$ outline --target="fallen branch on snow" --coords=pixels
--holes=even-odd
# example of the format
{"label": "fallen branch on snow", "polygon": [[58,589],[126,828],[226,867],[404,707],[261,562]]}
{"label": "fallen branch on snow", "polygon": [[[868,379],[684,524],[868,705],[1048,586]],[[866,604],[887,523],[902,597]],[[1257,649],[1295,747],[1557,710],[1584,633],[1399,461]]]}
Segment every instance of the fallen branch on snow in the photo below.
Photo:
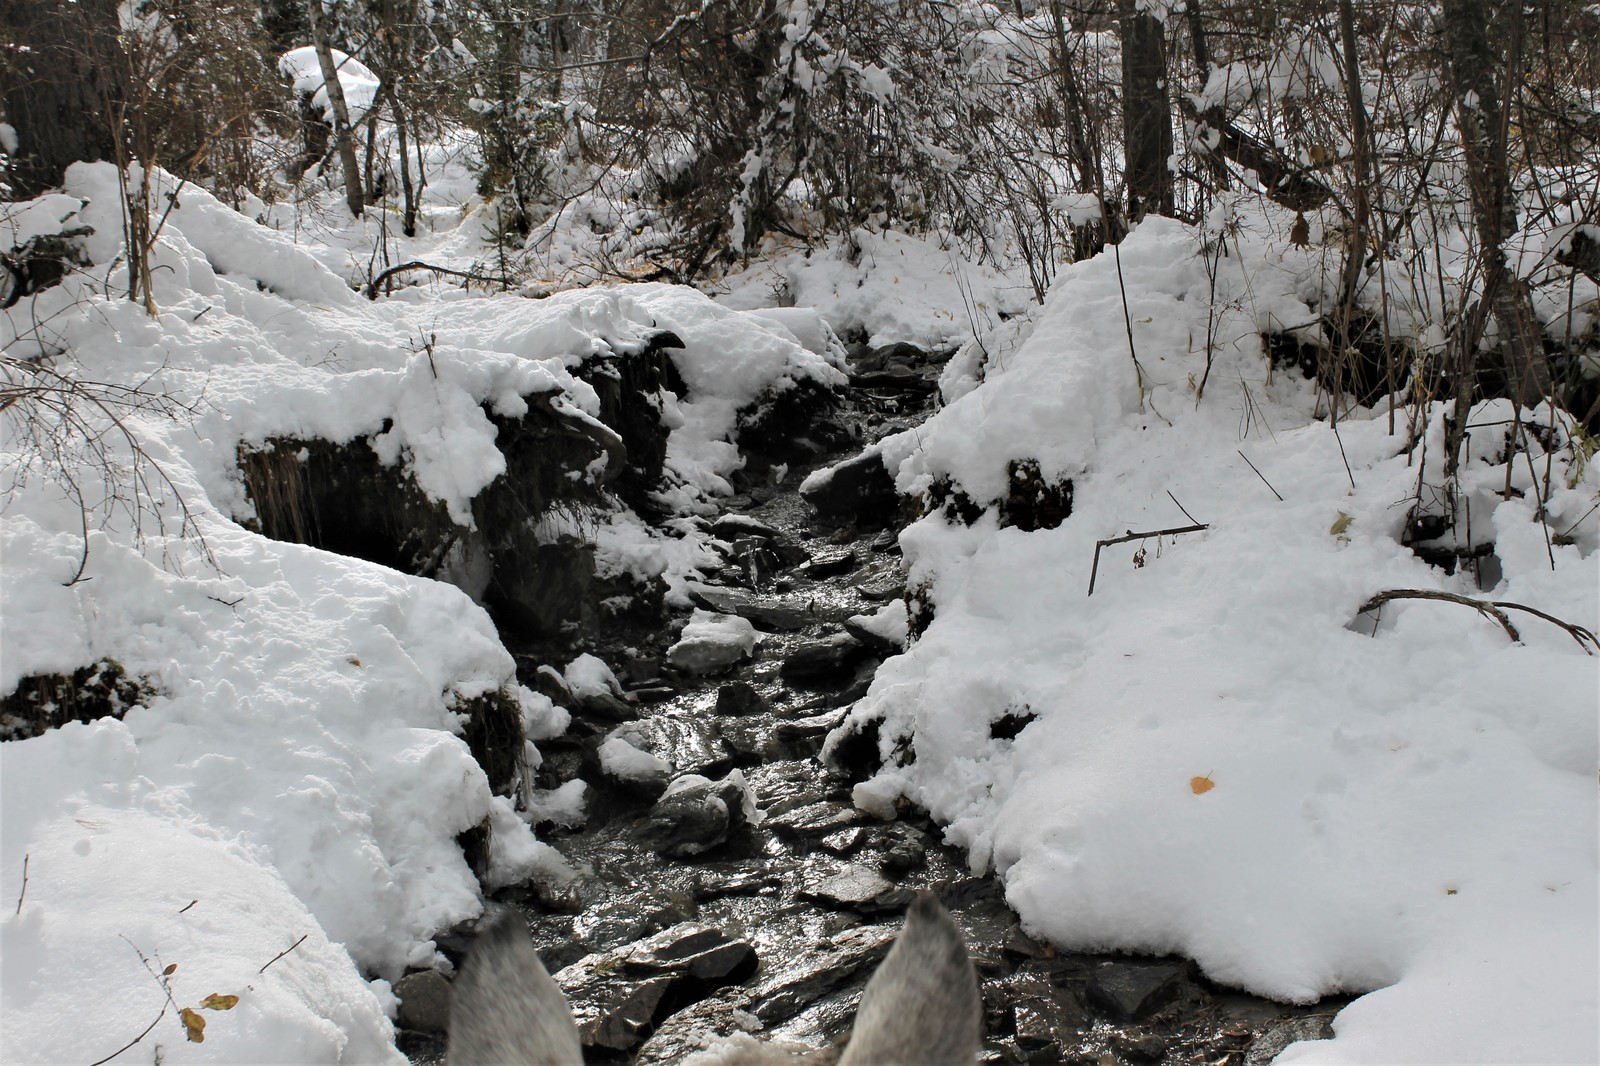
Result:
{"label": "fallen branch on snow", "polygon": [[1581,626],[1567,622],[1533,607],[1510,601],[1486,601],[1444,591],[1415,589],[1392,589],[1376,594],[1359,608],[1358,615],[1375,611],[1388,601],[1400,599],[1421,599],[1457,603],[1470,607],[1499,624],[1513,642],[1521,643],[1520,635],[1506,614],[1505,610],[1516,610],[1528,613],[1562,628],[1576,641],[1586,654],[1593,655],[1590,646],[1600,650],[1600,639],[1591,631]]}
{"label": "fallen branch on snow", "polygon": [[1105,547],[1134,540],[1202,531],[1210,527],[1206,524],[1195,523],[1191,525],[1144,532],[1129,531],[1124,535],[1112,538],[1097,540],[1087,595],[1092,596],[1096,582],[1100,552]]}

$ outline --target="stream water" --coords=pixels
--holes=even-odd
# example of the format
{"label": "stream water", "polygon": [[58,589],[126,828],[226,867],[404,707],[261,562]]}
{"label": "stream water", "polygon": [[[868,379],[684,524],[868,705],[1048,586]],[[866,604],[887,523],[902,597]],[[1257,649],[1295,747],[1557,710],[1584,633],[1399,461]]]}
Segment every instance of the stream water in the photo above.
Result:
{"label": "stream water", "polygon": [[[894,529],[822,521],[796,490],[808,470],[849,457],[862,444],[919,422],[929,412],[937,361],[902,352],[893,363],[860,373],[832,419],[840,445],[783,469],[755,456],[714,529],[729,547],[727,565],[695,590],[702,608],[749,617],[762,636],[752,659],[714,677],[682,676],[666,664],[675,632],[620,632],[591,649],[622,678],[628,698],[579,708],[567,736],[542,743],[541,788],[580,778],[589,783],[581,827],[540,826],[540,833],[581,872],[569,885],[523,885],[497,894],[497,902],[521,910],[546,963],[573,1001],[590,1063],[674,1062],[714,1036],[745,1030],[826,1047],[846,1035],[861,988],[891,943],[913,889],[933,887],[966,935],[985,999],[985,1062],[1264,1064],[1290,1040],[1329,1036],[1328,1022],[1343,1001],[1296,1008],[1213,986],[1187,959],[1060,953],[1023,935],[996,879],[968,875],[964,854],[942,843],[939,829],[914,810],[887,824],[854,808],[850,781],[817,759],[826,735],[863,691],[888,650],[847,635],[845,619],[879,609],[904,592]],[[660,805],[667,776],[622,780],[604,773],[596,749],[619,728],[632,744],[671,763],[673,777],[695,773],[715,783]],[[418,1063],[442,1061],[441,1035],[403,1028],[400,1046]],[[740,817],[735,774],[741,775],[765,816],[753,824]],[[468,936],[440,941],[450,954],[464,950]]]}

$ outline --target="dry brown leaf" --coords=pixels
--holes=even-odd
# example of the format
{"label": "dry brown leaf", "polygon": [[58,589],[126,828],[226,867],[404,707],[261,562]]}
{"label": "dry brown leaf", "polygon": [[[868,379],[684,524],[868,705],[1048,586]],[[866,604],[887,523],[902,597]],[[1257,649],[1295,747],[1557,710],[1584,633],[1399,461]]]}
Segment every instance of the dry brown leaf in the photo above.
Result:
{"label": "dry brown leaf", "polygon": [[1191,778],[1189,783],[1192,792],[1197,795],[1203,794],[1211,790],[1215,787],[1215,782],[1207,775],[1205,776],[1196,776]]}

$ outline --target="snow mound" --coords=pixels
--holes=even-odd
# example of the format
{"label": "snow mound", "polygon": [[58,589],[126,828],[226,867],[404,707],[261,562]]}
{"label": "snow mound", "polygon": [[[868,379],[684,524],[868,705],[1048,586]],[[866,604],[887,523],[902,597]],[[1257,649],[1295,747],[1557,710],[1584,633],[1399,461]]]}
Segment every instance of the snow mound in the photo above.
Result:
{"label": "snow mound", "polygon": [[[22,374],[32,364],[102,391],[126,432],[42,439],[13,406],[0,423],[8,490],[0,536],[0,690],[109,659],[147,687],[123,718],[5,743],[0,878],[28,888],[21,913],[3,913],[7,1059],[103,1058],[91,1032],[131,1039],[153,1018],[160,991],[117,932],[154,959],[180,963],[174,995],[241,994],[238,1007],[215,1015],[204,1046],[164,1036],[167,1060],[395,1061],[384,986],[359,980],[439,963],[433,937],[481,911],[483,890],[531,876],[570,877],[562,857],[531,834],[528,818],[574,821],[582,816],[582,786],[526,797],[527,812],[496,795],[459,735],[471,702],[489,696],[520,710],[532,742],[559,734],[568,716],[516,682],[515,664],[482,608],[456,587],[253,533],[239,523],[253,514],[238,468],[239,449],[279,438],[364,444],[468,526],[471,499],[506,468],[488,412],[516,419],[540,396],[569,418],[594,421],[600,398],[572,370],[593,357],[639,349],[669,329],[685,344],[671,353],[689,389],[662,402],[678,501],[694,507],[736,468],[738,413],[761,396],[842,377],[782,325],[717,306],[696,292],[656,287],[571,293],[545,300],[407,292],[404,299],[363,301],[299,245],[160,173],[152,187],[179,199],[152,251],[156,317],[117,294],[120,183],[108,164],[74,166],[64,195],[7,211],[16,235],[87,221],[95,266],[0,313],[0,346]],[[620,507],[606,517],[602,564],[682,585],[711,550],[685,526],[665,535]],[[487,821],[493,831],[482,887],[455,839]],[[95,1003],[94,1025],[62,1033],[71,1004]],[[574,686],[609,685],[591,662],[571,668]],[[308,939],[259,979],[248,976],[303,934]]]}
{"label": "snow mound", "polygon": [[[1399,539],[1419,484],[1439,484],[1443,410],[1425,410],[1424,448],[1407,453],[1405,410],[1391,436],[1384,412],[1356,414],[1330,433],[1308,383],[1268,368],[1259,331],[1314,317],[1298,299],[1316,265],[1250,241],[1248,221],[1211,298],[1200,235],[1172,221],[1146,219],[1120,248],[1127,307],[1109,254],[1064,270],[1027,339],[913,435],[884,442],[901,491],[926,494],[942,478],[987,511],[970,526],[936,512],[901,535],[910,581],[933,605],[932,622],[907,653],[887,662],[844,728],[880,719],[884,770],[856,789],[857,804],[888,816],[902,795],[929,809],[978,869],[996,869],[1028,931],[1066,948],[1189,954],[1213,980],[1294,1002],[1338,991],[1370,992],[1339,1015],[1334,1042],[1296,1046],[1281,1062],[1596,1062],[1596,660],[1559,627],[1519,614],[1520,644],[1471,610],[1447,603],[1392,601],[1375,620],[1356,611],[1380,590],[1416,588],[1526,604],[1593,630],[1600,601],[1600,536],[1591,517],[1600,471],[1571,446],[1533,460],[1552,469],[1542,523],[1529,464],[1493,454],[1512,420],[1504,402],[1472,412],[1474,456],[1462,476],[1480,543],[1492,540],[1504,574],[1491,591],[1423,564]],[[1056,527],[1027,532],[998,521],[1011,462],[1033,458],[1046,478],[1073,482],[1071,513]],[[1202,530],[1097,548],[1101,539],[1198,523]],[[1564,440],[1562,418],[1543,408],[1522,415]],[[989,726],[1007,716],[1027,726],[995,736]]]}

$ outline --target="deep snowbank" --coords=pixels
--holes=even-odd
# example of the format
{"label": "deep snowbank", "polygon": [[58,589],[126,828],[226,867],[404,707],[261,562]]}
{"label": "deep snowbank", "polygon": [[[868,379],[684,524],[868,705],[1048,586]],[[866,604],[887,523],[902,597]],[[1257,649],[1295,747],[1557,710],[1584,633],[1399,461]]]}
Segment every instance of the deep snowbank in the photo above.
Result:
{"label": "deep snowbank", "polygon": [[[551,393],[579,419],[598,415],[596,392],[571,372],[583,360],[671,328],[685,343],[673,356],[690,390],[669,410],[669,499],[693,507],[742,461],[730,440],[740,408],[762,394],[840,375],[781,326],[717,306],[689,289],[578,292],[542,301],[417,293],[369,304],[293,242],[186,186],[154,253],[158,318],[101,291],[121,227],[114,170],[76,166],[68,178],[98,266],[8,310],[0,324],[4,352],[100,389],[127,437],[81,396],[76,414],[99,440],[7,416],[4,465],[19,476],[5,502],[1,692],[31,675],[64,673],[109,657],[157,692],[125,715],[2,745],[4,800],[0,882],[26,896],[20,914],[2,914],[6,1061],[96,1061],[135,1037],[160,1011],[162,991],[133,948],[159,969],[174,961],[173,996],[185,1008],[214,993],[241,997],[230,1012],[201,1011],[212,1024],[205,1044],[187,1042],[174,1011],[151,1032],[166,1061],[396,1061],[382,981],[367,985],[357,967],[385,978],[438,962],[432,937],[481,909],[480,887],[454,838],[489,817],[494,825],[491,884],[565,867],[490,786],[459,736],[461,702],[495,692],[520,705],[533,740],[562,731],[567,716],[521,685],[486,613],[458,588],[248,532],[235,520],[251,513],[237,469],[237,446],[278,436],[368,441],[466,525],[471,498],[506,468],[484,408],[516,418],[534,393]],[[623,508],[605,517],[607,564],[680,581],[705,547],[655,533]],[[183,406],[170,419],[125,389]],[[303,935],[308,939],[262,973],[259,968]],[[58,220],[69,205],[53,196],[46,212]]]}
{"label": "deep snowbank", "polygon": [[[1516,613],[1522,643],[1458,604],[1393,601],[1378,621],[1355,613],[1370,596],[1389,588],[1436,589],[1526,604],[1594,630],[1600,605],[1600,524],[1593,515],[1600,475],[1555,427],[1547,523],[1537,520],[1534,479],[1548,459],[1516,457],[1504,499],[1509,405],[1485,405],[1472,413],[1472,460],[1462,475],[1476,539],[1493,541],[1505,575],[1490,592],[1426,566],[1399,539],[1412,501],[1441,484],[1442,409],[1429,408],[1425,448],[1407,453],[1405,410],[1392,437],[1382,412],[1342,422],[1338,437],[1310,417],[1315,397],[1296,372],[1269,374],[1257,331],[1314,318],[1295,294],[1317,284],[1315,264],[1243,237],[1223,264],[1213,302],[1196,232],[1151,218],[1120,247],[1128,314],[1143,376],[1134,374],[1115,262],[1107,254],[1066,271],[1024,343],[988,361],[983,378],[916,432],[884,443],[903,492],[953,484],[983,507],[1006,496],[1010,460],[1036,458],[1046,481],[1073,480],[1073,513],[1056,529],[1000,528],[993,506],[973,526],[929,516],[902,535],[912,588],[927,588],[937,613],[911,651],[885,665],[852,721],[880,720],[885,769],[856,790],[858,804],[887,815],[900,795],[928,808],[979,868],[996,868],[1028,929],[1064,947],[1187,953],[1214,979],[1289,1000],[1380,988],[1340,1014],[1335,1042],[1297,1045],[1283,1062],[1596,1062],[1596,662],[1565,631]],[[1189,514],[1209,530],[1106,548],[1093,598],[1086,595],[1097,539],[1190,524]],[[1033,719],[1015,739],[994,739],[988,726],[1008,713]],[[1202,401],[1208,311],[1214,312],[1214,362]],[[1276,499],[1240,451],[1286,499]]]}

